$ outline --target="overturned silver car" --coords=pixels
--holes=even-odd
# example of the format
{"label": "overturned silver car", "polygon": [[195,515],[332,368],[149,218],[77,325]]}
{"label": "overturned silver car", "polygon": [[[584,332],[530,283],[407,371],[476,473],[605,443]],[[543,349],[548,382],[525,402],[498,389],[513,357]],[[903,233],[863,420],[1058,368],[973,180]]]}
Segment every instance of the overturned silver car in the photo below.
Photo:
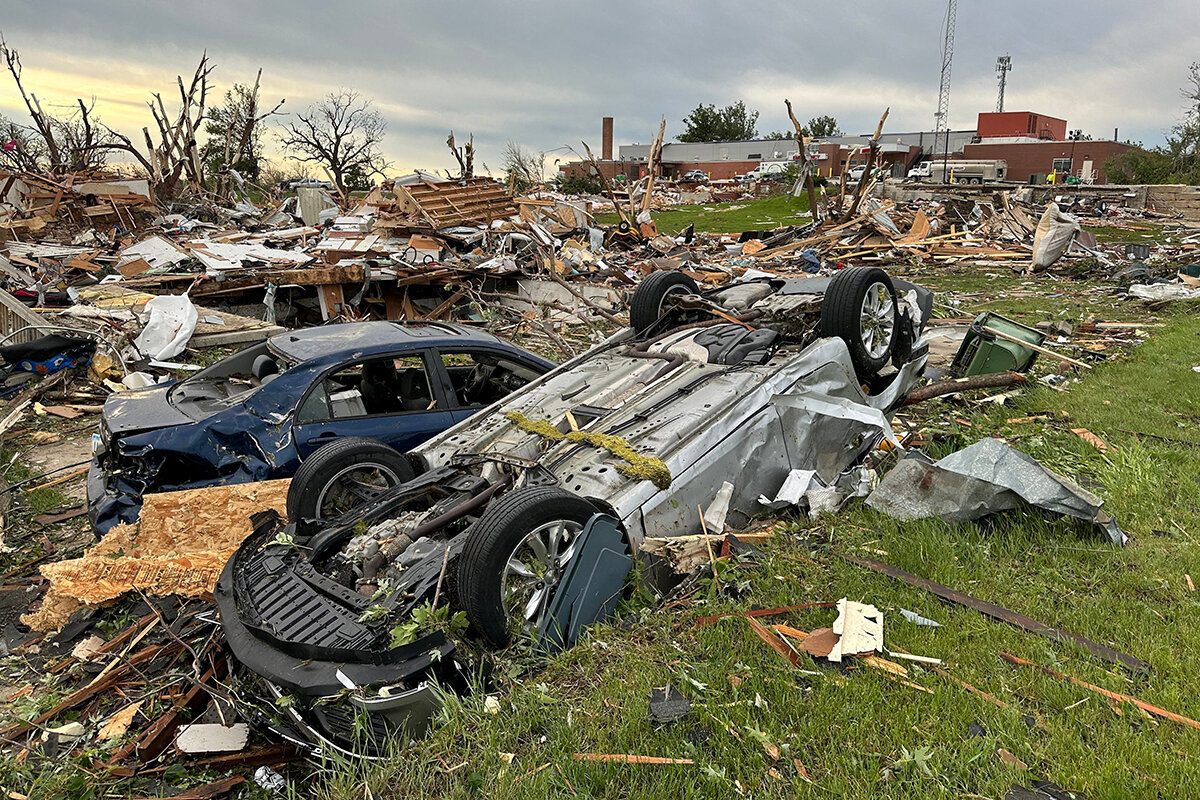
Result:
{"label": "overturned silver car", "polygon": [[[467,657],[461,643],[487,650],[526,636],[549,647],[568,646],[584,626],[612,612],[641,539],[691,534],[700,530],[699,510],[726,481],[732,484],[728,521],[735,527],[764,509],[758,498],[773,495],[793,470],[811,471],[828,488],[855,476],[865,455],[884,437],[892,437],[888,415],[921,378],[928,350],[920,336],[933,304],[931,293],[873,268],[852,268],[829,278],[757,278],[702,292],[683,272],[655,272],[639,285],[630,304],[631,327],[404,455],[416,477],[396,486],[361,492],[362,505],[334,519],[266,519],[228,563],[215,592],[230,650],[258,685],[268,723],[292,741],[361,752],[390,735],[421,733],[437,705],[433,682],[460,687]],[[448,606],[470,622],[465,634],[412,621],[434,619],[433,606]],[[290,489],[297,498],[315,490],[300,474]]]}

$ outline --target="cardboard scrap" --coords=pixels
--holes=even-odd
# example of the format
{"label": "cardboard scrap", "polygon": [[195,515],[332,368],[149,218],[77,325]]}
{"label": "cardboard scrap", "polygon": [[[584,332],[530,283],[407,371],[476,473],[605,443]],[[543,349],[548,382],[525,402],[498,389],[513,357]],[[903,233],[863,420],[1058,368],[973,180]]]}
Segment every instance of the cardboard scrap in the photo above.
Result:
{"label": "cardboard scrap", "polygon": [[840,637],[827,656],[830,661],[841,662],[843,655],[864,654],[874,651],[883,651],[883,616],[874,605],[858,603],[844,598],[838,601],[839,615],[833,624],[832,632]]}
{"label": "cardboard scrap", "polygon": [[127,732],[134,718],[145,701],[138,701],[122,709],[109,717],[97,735],[97,739],[104,740],[118,738]]}
{"label": "cardboard scrap", "polygon": [[133,589],[157,596],[176,594],[192,597],[209,597],[227,560],[251,531],[250,515],[269,508],[284,514],[289,478],[270,481],[146,495],[137,525],[120,524],[111,529],[101,541],[80,558],[44,565],[41,572],[51,585],[37,610],[23,616],[21,620],[35,630],[54,630],[63,626],[72,614],[84,607],[104,604]]}

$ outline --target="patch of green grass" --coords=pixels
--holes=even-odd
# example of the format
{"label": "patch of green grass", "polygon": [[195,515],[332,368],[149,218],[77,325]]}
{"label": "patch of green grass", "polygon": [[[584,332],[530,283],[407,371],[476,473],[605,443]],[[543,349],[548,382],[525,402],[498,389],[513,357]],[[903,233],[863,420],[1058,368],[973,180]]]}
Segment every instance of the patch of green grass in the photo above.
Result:
{"label": "patch of green grass", "polygon": [[[1200,783],[1200,731],[1148,716],[1128,705],[1113,707],[1095,693],[1000,659],[1002,650],[1200,720],[1200,661],[1191,656],[1200,634],[1200,607],[1183,574],[1200,577],[1200,458],[1195,447],[1122,433],[1121,428],[1200,442],[1188,415],[1200,405],[1200,377],[1190,370],[1199,357],[1200,318],[1178,314],[1126,360],[1100,365],[1064,394],[1037,387],[1009,408],[942,399],[918,407],[937,443],[927,450],[936,457],[984,436],[996,435],[1100,493],[1132,538],[1122,549],[1084,522],[1054,518],[1028,508],[977,522],[897,521],[858,505],[811,523],[802,520],[767,544],[763,562],[723,566],[725,594],[706,580],[689,607],[639,613],[622,624],[598,626],[576,647],[531,673],[502,685],[499,714],[486,713],[483,698],[451,699],[433,734],[381,764],[328,764],[314,787],[315,797],[358,799],[365,784],[378,798],[410,796],[525,798],[578,794],[587,797],[830,797],[877,798],[1003,796],[1010,785],[1045,778],[1094,798],[1185,796]],[[902,685],[869,668],[831,669],[802,654],[799,671],[760,641],[743,618],[692,629],[694,616],[841,598],[875,603],[886,614],[885,641],[910,652],[941,658],[951,673],[1010,704],[1001,709],[917,665],[908,665],[911,680],[934,694]],[[1132,654],[1153,665],[1149,675],[1130,675],[1073,645],[1058,643],[941,603],[930,594],[850,564],[840,554],[870,556]],[[671,683],[693,702],[692,713],[670,726],[656,726],[646,718],[650,689]],[[694,759],[695,765],[629,765],[576,761],[578,751]],[[809,630],[832,623],[834,609],[812,609],[765,619]],[[1070,432],[1084,426],[1118,449],[1105,455]],[[943,623],[937,630],[910,625],[898,614],[904,607]],[[1029,773],[1003,763],[996,753],[1002,747],[1030,765]],[[1051,414],[1049,423],[1008,423],[1035,411]],[[792,759],[802,761],[815,783],[803,781]],[[973,721],[984,726],[983,737],[967,731]]]}
{"label": "patch of green grass", "polygon": [[[735,202],[677,206],[654,210],[653,215],[658,231],[673,234],[695,224],[696,232],[713,233],[738,233],[749,230],[768,230],[783,226],[804,224],[809,221],[807,196],[796,197],[786,194],[782,196]],[[597,221],[603,224],[615,225],[620,219],[616,213],[597,214]]]}
{"label": "patch of green grass", "polygon": [[1153,244],[1162,240],[1164,235],[1164,225],[1147,222],[1140,222],[1136,225],[1122,228],[1100,225],[1089,225],[1087,221],[1082,221],[1082,228],[1095,234],[1098,243],[1146,243]]}

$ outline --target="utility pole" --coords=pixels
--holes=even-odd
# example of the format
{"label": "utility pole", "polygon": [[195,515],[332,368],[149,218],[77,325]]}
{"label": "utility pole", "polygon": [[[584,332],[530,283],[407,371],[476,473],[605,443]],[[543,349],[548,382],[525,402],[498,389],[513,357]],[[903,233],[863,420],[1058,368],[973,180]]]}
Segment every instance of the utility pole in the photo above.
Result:
{"label": "utility pole", "polygon": [[1004,100],[1006,85],[1007,74],[1012,68],[1010,55],[1006,54],[997,58],[996,69],[998,77],[998,96],[996,110],[998,112],[1003,112],[1004,108]]}
{"label": "utility pole", "polygon": [[937,111],[935,115],[935,156],[936,150],[937,134],[944,132],[945,139],[943,150],[943,181],[948,182],[947,166],[949,145],[949,135],[948,114],[952,59],[957,7],[957,0],[948,0],[945,32],[942,50],[941,76]]}

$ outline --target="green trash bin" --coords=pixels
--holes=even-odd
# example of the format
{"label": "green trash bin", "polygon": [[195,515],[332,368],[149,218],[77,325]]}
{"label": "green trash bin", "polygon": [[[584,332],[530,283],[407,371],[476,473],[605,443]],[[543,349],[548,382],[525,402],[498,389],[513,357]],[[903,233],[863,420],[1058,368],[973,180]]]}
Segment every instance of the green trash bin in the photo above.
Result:
{"label": "green trash bin", "polygon": [[956,375],[964,377],[1008,371],[1025,372],[1031,367],[1037,357],[1037,352],[1016,342],[997,337],[986,329],[990,328],[1039,347],[1044,343],[1046,335],[1035,329],[994,313],[985,312],[974,320],[953,361],[952,370]]}

